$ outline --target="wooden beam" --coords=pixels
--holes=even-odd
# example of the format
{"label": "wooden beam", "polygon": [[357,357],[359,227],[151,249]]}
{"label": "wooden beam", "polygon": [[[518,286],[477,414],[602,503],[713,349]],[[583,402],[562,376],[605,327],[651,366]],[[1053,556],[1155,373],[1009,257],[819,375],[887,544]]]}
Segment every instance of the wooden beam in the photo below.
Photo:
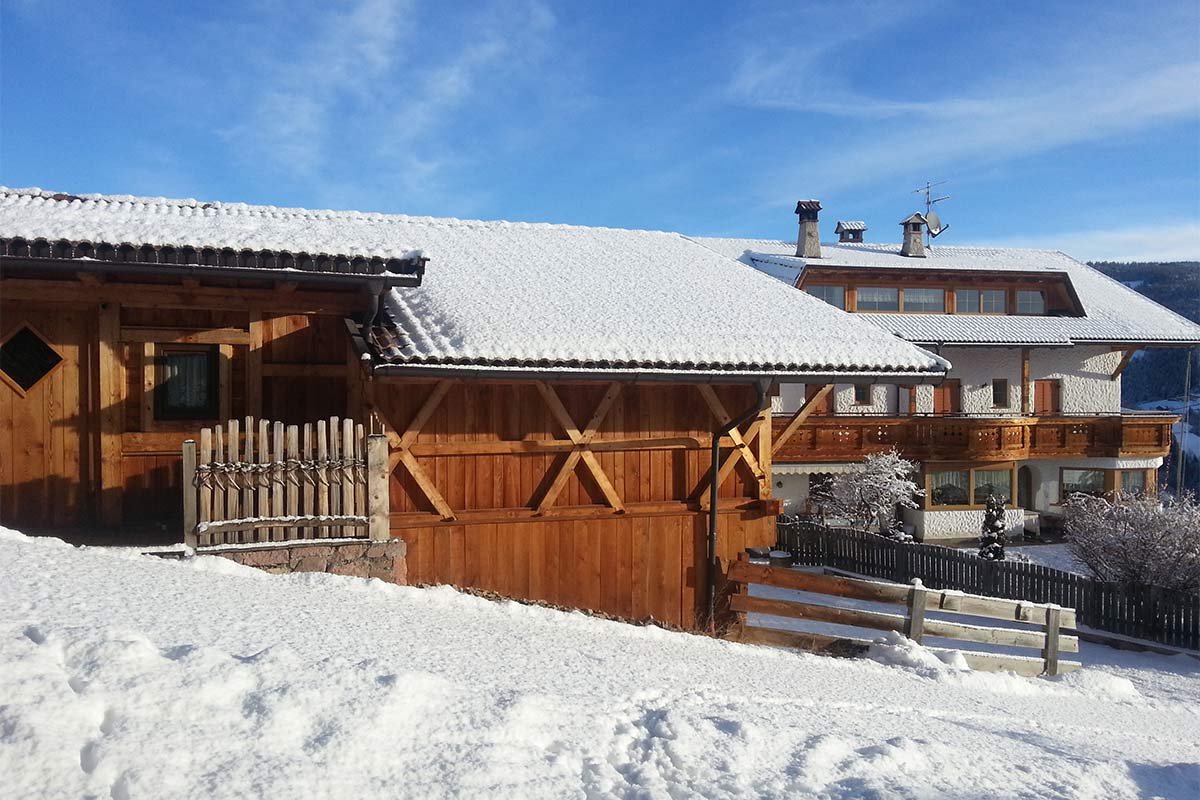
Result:
{"label": "wooden beam", "polygon": [[197,329],[137,327],[126,326],[121,329],[120,340],[124,342],[134,342],[172,344],[176,343],[199,344],[220,344],[249,345],[251,336],[247,331],[237,328]]}
{"label": "wooden beam", "polygon": [[[119,349],[120,305],[116,303],[100,304],[98,315],[98,353],[100,476],[100,520],[103,525],[117,525],[121,522],[123,486],[121,441],[125,379],[124,367]],[[13,299],[8,295],[6,281],[4,292],[6,299]]]}
{"label": "wooden beam", "polygon": [[142,360],[142,391],[141,414],[141,428],[143,432],[152,430],[154,424],[155,394],[157,381],[155,359],[155,351],[153,342],[147,341],[142,344],[141,352]]}
{"label": "wooden beam", "polygon": [[575,449],[568,453],[550,485],[537,505],[537,510],[540,514],[549,508],[565,486],[577,463],[582,460],[604,496],[607,504],[619,513],[624,511],[624,503],[589,446],[621,390],[621,385],[616,382],[611,383],[597,405],[588,423],[582,432],[577,427],[555,390],[543,380],[535,383],[552,414],[567,434]]}
{"label": "wooden beam", "polygon": [[1133,357],[1141,348],[1134,347],[1126,348],[1123,356],[1110,378],[1111,381],[1116,381],[1130,363]]}
{"label": "wooden beam", "polygon": [[322,313],[342,315],[359,311],[363,308],[363,290],[339,292],[317,290],[280,293],[271,288],[260,289],[201,286],[193,288],[163,284],[125,283],[108,282],[97,286],[85,286],[81,282],[10,278],[3,278],[0,282],[0,293],[8,300],[37,301],[52,297],[58,302],[65,302],[122,304],[130,307],[249,311],[254,310],[289,313]]}
{"label": "wooden beam", "polygon": [[218,415],[222,423],[229,420],[231,416],[231,403],[232,397],[231,374],[233,351],[233,345],[229,344],[219,344],[218,374],[219,408]]}
{"label": "wooden beam", "polygon": [[455,520],[455,514],[433,482],[413,455],[405,450],[399,451],[400,459],[412,477],[443,520]]}
{"label": "wooden beam", "polygon": [[[444,456],[536,454],[567,452],[577,449],[575,442],[569,439],[526,439],[514,440],[415,443],[408,449],[416,455],[433,457]],[[594,439],[590,442],[590,449],[596,452],[659,450],[702,449],[710,446],[710,438],[686,437]],[[731,446],[732,441],[726,438],[722,440],[723,446]]]}
{"label": "wooden beam", "polygon": [[[735,447],[727,456],[719,469],[717,477],[717,485],[720,486],[732,473],[742,456],[742,452]],[[707,492],[709,475],[697,487],[695,496],[703,509],[707,509],[709,505],[709,497]],[[746,440],[752,440],[759,434],[760,420],[756,419],[746,431],[745,436]]]}
{"label": "wooden beam", "polygon": [[[402,435],[396,432],[397,426],[389,419],[385,431],[391,450],[388,459],[388,472],[389,476],[401,463],[405,466],[419,488],[443,520],[454,520],[455,513],[409,449],[416,440],[422,428],[430,418],[454,383],[452,380],[442,380],[437,383]],[[373,384],[368,386],[368,393],[374,412],[382,417],[386,416],[381,407],[375,404]]]}
{"label": "wooden beam", "polygon": [[257,419],[262,417],[262,373],[264,337],[264,326],[261,310],[251,310],[248,314],[248,345],[246,365],[246,414]]}
{"label": "wooden beam", "polygon": [[[747,444],[738,430],[734,428],[729,431],[729,436],[759,484],[760,494],[764,489],[767,478],[753,451]],[[711,386],[706,384],[701,384],[697,387],[713,415],[722,426],[728,424],[732,418],[729,414]],[[750,430],[761,431],[761,422],[756,422]]]}
{"label": "wooden beam", "polygon": [[834,384],[826,384],[819,390],[796,411],[782,432],[775,437],[771,450],[772,455],[777,454],[787,442],[834,388]]}

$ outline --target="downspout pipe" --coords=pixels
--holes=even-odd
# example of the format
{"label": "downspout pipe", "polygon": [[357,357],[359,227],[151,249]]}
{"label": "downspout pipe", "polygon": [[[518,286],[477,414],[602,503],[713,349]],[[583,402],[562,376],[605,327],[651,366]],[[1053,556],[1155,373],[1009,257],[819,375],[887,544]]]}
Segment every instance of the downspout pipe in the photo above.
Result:
{"label": "downspout pipe", "polygon": [[720,467],[720,440],[732,430],[739,427],[761,412],[767,405],[769,381],[759,380],[754,383],[756,394],[755,403],[713,432],[711,447],[711,476],[709,492],[708,545],[708,575],[707,618],[710,629],[715,627],[715,609],[716,583],[718,572],[717,543],[718,511],[718,475]]}

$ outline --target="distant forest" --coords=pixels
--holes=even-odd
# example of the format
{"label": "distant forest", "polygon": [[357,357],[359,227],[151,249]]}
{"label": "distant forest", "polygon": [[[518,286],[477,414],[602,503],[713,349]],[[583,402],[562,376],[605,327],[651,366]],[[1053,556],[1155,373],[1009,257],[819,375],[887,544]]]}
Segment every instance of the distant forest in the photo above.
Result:
{"label": "distant forest", "polygon": [[[1117,280],[1127,284],[1143,295],[1200,325],[1200,261],[1166,263],[1146,262],[1090,262],[1091,266]],[[1122,403],[1127,407],[1153,400],[1182,398],[1187,348],[1147,350],[1129,364],[1122,377]],[[1193,391],[1200,385],[1200,351],[1192,347]]]}
{"label": "distant forest", "polygon": [[[1130,285],[1138,292],[1194,322],[1200,323],[1200,262],[1090,262],[1091,266],[1117,280]],[[1122,403],[1126,408],[1150,401],[1182,398],[1188,353],[1192,360],[1192,393],[1200,391],[1200,348],[1153,349],[1143,352],[1129,364],[1122,376]],[[1185,468],[1185,488],[1200,493],[1200,458],[1187,457]],[[1177,444],[1173,445],[1171,453],[1160,472],[1160,483],[1174,486],[1176,465],[1180,456]],[[1192,430],[1197,430],[1196,421],[1192,419]]]}

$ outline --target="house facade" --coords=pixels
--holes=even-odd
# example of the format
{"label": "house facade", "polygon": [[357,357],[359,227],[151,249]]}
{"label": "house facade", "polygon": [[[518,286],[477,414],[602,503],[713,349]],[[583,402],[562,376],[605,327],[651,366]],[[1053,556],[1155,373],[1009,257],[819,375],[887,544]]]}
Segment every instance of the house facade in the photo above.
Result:
{"label": "house facade", "polygon": [[[1143,347],[1193,347],[1200,339],[1199,327],[1059,251],[928,245],[923,215],[909,216],[892,243],[866,243],[862,221],[837,222],[838,242],[820,243],[816,232],[819,203],[803,200],[797,207],[801,229],[797,242],[699,238],[707,246],[887,331],[944,356],[953,365],[941,386],[838,385],[777,453],[772,473],[777,495],[792,513],[821,514],[820,494],[831,475],[850,470],[867,454],[895,448],[919,464],[925,493],[919,509],[905,510],[905,521],[921,539],[977,535],[989,493],[1007,498],[1010,535],[1054,524],[1064,498],[1074,492],[1155,492],[1157,471],[1170,449],[1173,415],[1123,410],[1119,380],[1126,365]],[[819,386],[784,385],[775,401],[776,414],[784,415],[816,396]]]}
{"label": "house facade", "polygon": [[705,620],[714,560],[774,542],[778,504],[771,470],[777,454],[772,386],[940,383],[949,362],[678,234],[279,208],[193,201],[0,189],[0,524],[28,531],[130,531],[146,525],[180,541],[181,445],[203,428],[232,419],[300,425],[333,417],[353,420],[389,437],[390,533],[407,543],[407,576],[412,583],[443,583],[691,627]]}

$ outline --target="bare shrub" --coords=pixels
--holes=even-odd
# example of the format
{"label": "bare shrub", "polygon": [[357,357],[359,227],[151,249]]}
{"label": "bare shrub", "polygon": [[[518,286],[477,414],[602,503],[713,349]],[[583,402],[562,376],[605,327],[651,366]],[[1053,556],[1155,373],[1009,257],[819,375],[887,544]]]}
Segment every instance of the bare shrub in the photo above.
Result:
{"label": "bare shrub", "polygon": [[1101,497],[1078,494],[1071,496],[1063,506],[1069,548],[1075,557],[1099,579],[1129,586],[1153,586],[1200,593],[1200,505],[1193,496],[1164,500],[1152,497],[1120,496],[1115,503]]}

